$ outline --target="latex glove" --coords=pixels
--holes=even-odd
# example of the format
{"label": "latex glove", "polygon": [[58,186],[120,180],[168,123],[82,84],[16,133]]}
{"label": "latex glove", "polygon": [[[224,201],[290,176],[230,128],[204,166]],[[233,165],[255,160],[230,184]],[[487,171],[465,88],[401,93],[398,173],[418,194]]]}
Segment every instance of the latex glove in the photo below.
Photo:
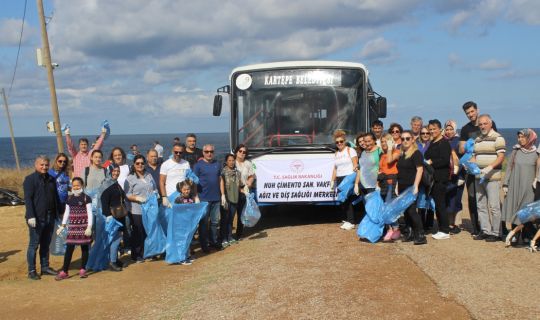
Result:
{"label": "latex glove", "polygon": [[107,129],[104,127],[101,128],[101,133],[104,134],[108,133],[107,132]]}
{"label": "latex glove", "polygon": [[394,146],[394,142],[391,138],[390,140],[387,140],[386,142],[389,150],[392,150]]}
{"label": "latex glove", "polygon": [[170,202],[169,201],[168,196],[167,198],[166,196],[162,198],[162,203],[164,207],[172,208],[172,206]]}
{"label": "latex glove", "polygon": [[398,185],[396,182],[396,185],[394,189],[394,191],[395,195],[399,195],[398,190]]}
{"label": "latex glove", "polygon": [[481,173],[484,175],[488,175],[493,169],[493,167],[492,166],[489,166],[485,167],[485,168],[481,170]]}
{"label": "latex glove", "polygon": [[419,191],[418,186],[415,185],[413,190],[413,194],[416,195],[417,195]]}
{"label": "latex glove", "polygon": [[227,201],[226,196],[227,195],[223,194],[221,196],[221,207],[222,205],[225,209],[227,206]]}
{"label": "latex glove", "polygon": [[335,186],[335,181],[331,181],[330,184],[330,190],[333,191]]}
{"label": "latex glove", "polygon": [[145,203],[146,202],[146,198],[145,198],[141,196],[136,196],[135,198],[137,202],[141,203]]}
{"label": "latex glove", "polygon": [[85,236],[90,237],[92,234],[92,228],[91,226],[87,226],[87,227],[84,233]]}
{"label": "latex glove", "polygon": [[464,179],[459,179],[458,178],[457,185],[459,188],[460,186],[464,185],[465,181]]}
{"label": "latex glove", "polygon": [[533,189],[536,189],[536,186],[538,182],[537,178],[536,177],[533,181],[532,185]]}
{"label": "latex glove", "polygon": [[430,158],[429,160],[425,160],[425,163],[429,164],[427,165],[432,165],[432,161]]}
{"label": "latex glove", "polygon": [[503,186],[502,189],[505,197],[507,195],[508,191],[508,187],[507,186]]}
{"label": "latex glove", "polygon": [[359,189],[359,188],[358,184],[354,184],[354,192],[357,196],[358,195],[360,194]]}
{"label": "latex glove", "polygon": [[35,228],[36,226],[36,220],[35,218],[31,218],[27,220],[28,225],[32,228]]}
{"label": "latex glove", "polygon": [[457,175],[459,171],[459,165],[454,165],[453,167],[453,171],[454,175]]}
{"label": "latex glove", "polygon": [[70,128],[68,127],[64,130],[64,134],[66,135],[70,135]]}
{"label": "latex glove", "polygon": [[200,203],[200,201],[199,197],[195,197],[194,202],[196,203]]}
{"label": "latex glove", "polygon": [[60,236],[63,231],[65,228],[66,227],[59,225],[61,226],[58,226],[56,233],[56,235]]}
{"label": "latex glove", "polygon": [[106,223],[109,223],[111,220],[112,222],[113,216],[107,216],[106,221]]}
{"label": "latex glove", "polygon": [[249,195],[249,188],[246,184],[243,188],[242,192],[247,196]]}

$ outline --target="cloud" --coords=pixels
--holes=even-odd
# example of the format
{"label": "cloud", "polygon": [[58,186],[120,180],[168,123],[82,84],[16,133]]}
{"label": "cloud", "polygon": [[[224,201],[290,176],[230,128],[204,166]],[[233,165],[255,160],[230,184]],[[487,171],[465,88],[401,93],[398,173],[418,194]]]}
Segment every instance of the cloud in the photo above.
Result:
{"label": "cloud", "polygon": [[452,67],[453,67],[461,65],[462,63],[461,57],[458,54],[454,53],[450,53],[448,57],[448,62],[451,68]]}
{"label": "cloud", "polygon": [[378,37],[367,42],[362,49],[360,53],[360,57],[369,61],[373,63],[388,63],[393,61],[397,59],[398,55],[395,47],[392,43],[381,37]]}
{"label": "cloud", "polygon": [[490,59],[481,63],[478,67],[479,69],[484,70],[495,70],[508,69],[511,65],[511,63],[505,61],[501,61],[494,59]]}
{"label": "cloud", "polygon": [[540,25],[540,2],[536,0],[512,0],[509,6],[509,9],[506,16],[509,20],[522,22],[531,25]]}
{"label": "cloud", "polygon": [[[18,46],[20,36],[22,19],[4,19],[0,21],[0,45],[5,46]],[[35,29],[28,25],[28,23],[25,23],[23,35],[22,40],[22,45],[27,44],[32,37],[35,33]]]}

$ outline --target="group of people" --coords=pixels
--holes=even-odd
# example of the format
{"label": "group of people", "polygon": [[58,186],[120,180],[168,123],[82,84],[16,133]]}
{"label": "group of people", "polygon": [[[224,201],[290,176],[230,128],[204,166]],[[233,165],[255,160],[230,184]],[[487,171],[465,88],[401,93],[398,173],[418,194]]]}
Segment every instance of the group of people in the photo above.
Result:
{"label": "group of people", "polygon": [[[108,159],[104,161],[101,148],[106,137],[105,127],[91,148],[86,138],[80,138],[78,149],[74,147],[68,127],[65,131],[69,154],[59,153],[51,164],[48,156],[38,156],[35,161],[35,171],[26,177],[23,185],[26,204],[25,218],[29,229],[29,244],[27,252],[28,274],[29,279],[38,280],[43,275],[53,275],[57,281],[69,278],[69,269],[75,247],[80,246],[82,254],[79,276],[86,279],[89,252],[95,236],[95,220],[97,214],[102,214],[108,222],[115,218],[122,226],[110,236],[112,240],[107,253],[110,271],[121,271],[124,265],[119,258],[122,252],[129,252],[134,263],[144,263],[145,226],[143,220],[143,206],[153,194],[158,198],[160,207],[170,208],[176,204],[207,202],[206,211],[198,225],[198,239],[202,252],[209,253],[213,250],[222,250],[242,238],[243,226],[239,216],[246,203],[246,196],[253,190],[255,176],[253,164],[247,158],[249,149],[244,145],[238,145],[233,154],[227,154],[224,166],[216,160],[214,146],[206,143],[201,149],[196,146],[196,134],[188,134],[184,144],[175,137],[170,158],[163,160],[163,147],[156,141],[153,148],[147,151],[146,157],[139,152],[136,145],[132,145],[128,156],[121,147],[113,147]],[[66,232],[64,263],[58,272],[49,266],[49,249],[54,231],[58,236]],[[41,269],[39,275],[36,268],[36,256],[39,249]],[[238,215],[235,235],[233,236],[234,215]],[[194,259],[190,257],[180,263],[186,265],[191,264]],[[163,258],[155,255],[154,259]],[[132,164],[128,166],[128,158]]]}
{"label": "group of people", "polygon": [[[373,121],[370,132],[358,134],[353,144],[348,145],[345,131],[335,130],[333,137],[337,148],[331,184],[332,191],[338,187],[345,177],[355,173],[354,194],[348,197],[341,206],[345,219],[340,228],[350,231],[360,224],[366,213],[362,203],[355,205],[355,199],[379,189],[382,198],[387,202],[411,187],[418,199],[405,210],[403,219],[387,226],[382,240],[388,242],[400,239],[419,245],[427,243],[426,234],[430,232],[435,240],[449,239],[451,234],[457,234],[462,230],[456,223],[456,214],[462,210],[462,196],[466,186],[473,239],[491,242],[504,240],[507,246],[520,242],[529,245],[530,251],[537,251],[536,242],[540,235],[532,221],[520,221],[516,213],[527,205],[540,199],[540,160],[536,132],[528,128],[517,131],[517,140],[507,161],[505,174],[503,168],[506,152],[506,141],[498,132],[494,121],[489,114],[480,114],[476,103],[468,101],[462,107],[469,121],[458,133],[456,121],[450,119],[443,124],[437,119],[429,120],[426,126],[420,116],[411,117],[410,129],[404,130],[400,124],[392,123],[386,134],[381,120]],[[468,153],[468,163],[474,163],[480,171],[475,174],[467,171],[461,160]],[[435,216],[437,221],[437,230],[433,229]],[[431,176],[432,181],[428,184],[426,176]]]}

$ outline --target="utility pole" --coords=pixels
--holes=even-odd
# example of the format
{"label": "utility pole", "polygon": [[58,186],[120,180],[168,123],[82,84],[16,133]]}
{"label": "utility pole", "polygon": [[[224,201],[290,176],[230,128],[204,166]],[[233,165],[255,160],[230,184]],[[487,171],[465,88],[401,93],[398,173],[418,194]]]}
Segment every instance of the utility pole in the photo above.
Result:
{"label": "utility pole", "polygon": [[7,117],[10,131],[12,146],[18,172],[19,170],[20,172],[20,165],[16,146],[11,119],[9,111],[7,99],[4,88],[2,88],[2,94],[6,112]]}
{"label": "utility pole", "polygon": [[44,13],[43,2],[42,0],[37,0],[37,4],[38,12],[40,19],[42,42],[43,46],[42,50],[43,56],[43,61],[47,71],[48,80],[51,98],[51,105],[53,116],[53,120],[57,141],[58,151],[59,153],[64,152],[64,148],[59,114],[58,107],[54,78],[53,73],[53,68],[52,64],[45,19]]}

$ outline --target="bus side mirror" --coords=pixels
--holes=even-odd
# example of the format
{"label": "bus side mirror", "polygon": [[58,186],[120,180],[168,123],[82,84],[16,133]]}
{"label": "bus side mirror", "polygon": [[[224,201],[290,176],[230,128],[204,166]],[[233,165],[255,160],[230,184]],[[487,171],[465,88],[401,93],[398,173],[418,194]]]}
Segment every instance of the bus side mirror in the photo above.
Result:
{"label": "bus side mirror", "polygon": [[222,108],[222,96],[218,94],[219,95],[215,95],[213,105],[213,116],[220,116]]}
{"label": "bus side mirror", "polygon": [[387,114],[387,101],[385,97],[378,97],[376,100],[376,111],[379,118],[386,118]]}

